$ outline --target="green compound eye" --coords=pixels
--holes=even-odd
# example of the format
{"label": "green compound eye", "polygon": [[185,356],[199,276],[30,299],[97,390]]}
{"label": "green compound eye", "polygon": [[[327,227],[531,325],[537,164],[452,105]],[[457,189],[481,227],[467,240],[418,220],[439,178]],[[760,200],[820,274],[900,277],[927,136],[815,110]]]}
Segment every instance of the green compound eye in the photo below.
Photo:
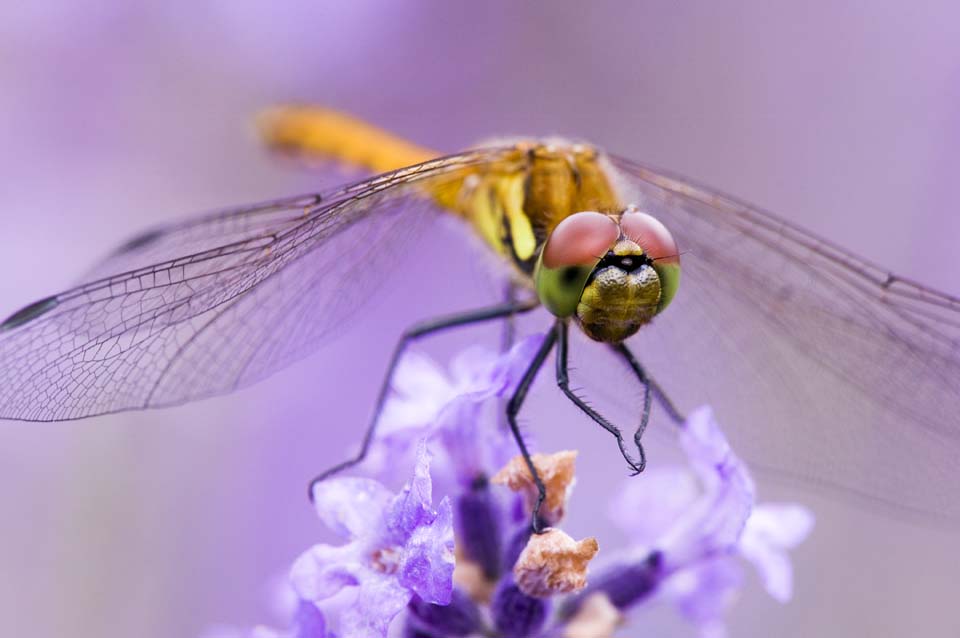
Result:
{"label": "green compound eye", "polygon": [[678,261],[660,261],[654,262],[653,268],[660,278],[661,296],[657,311],[658,314],[666,308],[675,296],[680,282],[680,266]]}
{"label": "green compound eye", "polygon": [[545,268],[541,257],[538,263],[535,275],[536,289],[541,302],[551,313],[558,317],[569,317],[575,314],[582,292],[594,266],[566,266],[555,269]]}
{"label": "green compound eye", "polygon": [[582,293],[592,271],[617,240],[620,233],[617,222],[609,216],[595,212],[578,212],[564,219],[551,233],[539,257],[534,276],[537,294],[544,306],[557,317],[574,316]]}

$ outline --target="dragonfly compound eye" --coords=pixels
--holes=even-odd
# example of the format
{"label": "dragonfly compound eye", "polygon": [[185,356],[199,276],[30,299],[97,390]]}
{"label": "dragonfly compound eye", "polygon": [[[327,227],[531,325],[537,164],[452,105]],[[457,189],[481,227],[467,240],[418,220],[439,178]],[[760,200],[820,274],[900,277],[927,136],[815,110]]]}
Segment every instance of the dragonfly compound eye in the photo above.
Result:
{"label": "dragonfly compound eye", "polygon": [[578,212],[562,220],[550,234],[539,257],[534,276],[537,293],[542,303],[550,312],[559,317],[569,317],[575,314],[583,291],[594,269],[617,241],[621,231],[613,217],[597,212]]}
{"label": "dragonfly compound eye", "polygon": [[680,274],[680,262],[677,244],[669,230],[657,219],[649,214],[640,212],[634,209],[629,209],[621,216],[620,225],[623,235],[640,246],[659,278],[661,290],[657,313],[665,309],[673,299],[679,286]]}

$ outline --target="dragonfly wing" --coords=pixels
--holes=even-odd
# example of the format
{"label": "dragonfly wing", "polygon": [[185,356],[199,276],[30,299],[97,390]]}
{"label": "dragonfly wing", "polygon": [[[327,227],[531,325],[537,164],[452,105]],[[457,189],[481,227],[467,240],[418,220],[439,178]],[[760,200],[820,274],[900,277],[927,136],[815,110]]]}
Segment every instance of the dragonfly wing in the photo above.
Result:
{"label": "dragonfly wing", "polygon": [[613,157],[612,162],[627,179],[639,204],[659,217],[673,232],[681,251],[683,271],[679,295],[662,317],[637,337],[637,347],[649,370],[687,408],[709,401],[730,431],[736,449],[754,464],[789,480],[820,486],[919,517],[960,522],[960,300],[896,276],[773,215],[679,177],[627,160]]}
{"label": "dragonfly wing", "polygon": [[235,244],[290,230],[300,225],[322,204],[331,203],[325,193],[298,196],[216,211],[174,223],[146,230],[124,242],[86,274],[84,280],[89,282],[149,267],[189,255],[200,253],[230,244]]}
{"label": "dragonfly wing", "polygon": [[169,405],[233,390],[257,380],[314,350],[331,330],[366,299],[382,277],[391,258],[405,239],[416,235],[416,221],[435,210],[421,189],[429,180],[431,192],[441,188],[443,180],[454,180],[459,168],[489,159],[495,151],[486,149],[443,158],[376,177],[325,193],[213,214],[153,231],[127,242],[99,266],[96,272],[108,275],[28,306],[0,324],[0,418],[31,420],[65,420],[131,409]]}

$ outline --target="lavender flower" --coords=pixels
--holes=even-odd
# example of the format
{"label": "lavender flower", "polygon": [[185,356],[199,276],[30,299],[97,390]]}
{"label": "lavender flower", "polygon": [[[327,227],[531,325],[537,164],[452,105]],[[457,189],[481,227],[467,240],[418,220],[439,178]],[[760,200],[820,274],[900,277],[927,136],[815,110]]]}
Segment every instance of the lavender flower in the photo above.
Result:
{"label": "lavender flower", "polygon": [[429,603],[448,604],[451,600],[454,562],[452,509],[448,498],[442,499],[437,509],[432,509],[432,485],[429,472],[430,454],[422,441],[417,449],[417,461],[413,479],[399,494],[393,495],[378,481],[360,478],[338,478],[318,484],[314,490],[314,501],[317,513],[326,525],[349,542],[342,546],[316,545],[298,558],[291,571],[292,585],[302,599],[318,602],[328,600],[346,588],[357,588],[355,602],[340,613],[340,632],[352,638],[382,638],[394,616],[404,609],[414,595]]}
{"label": "lavender flower", "polygon": [[681,614],[701,627],[704,634],[718,635],[722,627],[722,618],[743,583],[739,557],[745,558],[756,566],[770,595],[785,603],[791,596],[792,572],[786,550],[798,545],[813,528],[812,513],[799,505],[755,505],[755,485],[744,463],[734,454],[708,407],[693,412],[679,435],[680,443],[688,457],[690,468],[650,469],[642,482],[630,481],[611,506],[611,517],[635,540],[636,546],[622,556],[566,607],[569,615],[586,596],[602,591],[621,610],[648,600],[656,593],[674,602]]}
{"label": "lavender flower", "polygon": [[547,620],[547,614],[550,608],[550,603],[548,599],[535,597],[525,593],[509,576],[500,585],[494,595],[490,607],[497,634],[505,638],[521,638],[538,635]]}
{"label": "lavender flower", "polygon": [[335,638],[332,634],[327,632],[326,621],[322,613],[316,605],[311,602],[302,600],[296,602],[288,628],[284,630],[279,630],[263,626],[257,626],[250,630],[244,630],[222,627],[212,629],[204,634],[202,638]]}
{"label": "lavender flower", "polygon": [[425,601],[418,596],[414,596],[408,605],[409,615],[407,625],[416,632],[434,634],[439,633],[445,636],[468,636],[480,630],[482,626],[481,610],[473,599],[461,590],[455,588],[449,604],[445,605],[432,604]]}
{"label": "lavender flower", "polygon": [[491,475],[516,453],[516,445],[508,431],[498,425],[491,412],[497,403],[493,399],[505,397],[512,392],[542,341],[544,335],[533,335],[519,342],[506,354],[499,355],[480,347],[467,349],[454,358],[448,373],[427,357],[417,352],[407,353],[399,364],[394,377],[393,394],[384,406],[376,442],[365,465],[373,474],[383,474],[414,447],[413,443],[420,438],[429,438],[438,457],[433,474],[444,475],[440,482],[466,489],[479,477]]}
{"label": "lavender flower", "polygon": [[[653,469],[628,481],[612,504],[611,516],[634,541],[632,547],[607,553],[604,570],[588,568],[600,545],[593,537],[576,542],[559,527],[570,508],[576,453],[536,454],[533,460],[548,489],[542,521],[551,526],[545,534],[532,536],[530,526],[532,483],[525,463],[515,455],[512,440],[499,425],[491,408],[512,390],[540,339],[534,336],[499,357],[474,349],[457,356],[449,375],[420,355],[405,358],[383,417],[384,437],[377,443],[381,458],[365,469],[388,474],[387,458],[394,460],[413,447],[416,457],[414,479],[396,496],[373,478],[336,478],[315,486],[315,506],[322,521],[347,541],[341,546],[316,545],[295,561],[290,580],[302,602],[289,632],[252,634],[253,638],[326,638],[331,635],[320,609],[336,627],[338,636],[383,638],[396,617],[405,638],[441,638],[469,636],[599,638],[611,636],[628,612],[656,600],[668,601],[706,637],[724,634],[723,617],[743,586],[743,559],[755,565],[768,592],[780,602],[791,598],[793,573],[787,551],[807,537],[813,516],[799,505],[756,505],[756,487],[748,470],[731,449],[709,409],[695,411],[677,434],[688,465]],[[435,510],[432,505],[435,487],[446,493]]]}

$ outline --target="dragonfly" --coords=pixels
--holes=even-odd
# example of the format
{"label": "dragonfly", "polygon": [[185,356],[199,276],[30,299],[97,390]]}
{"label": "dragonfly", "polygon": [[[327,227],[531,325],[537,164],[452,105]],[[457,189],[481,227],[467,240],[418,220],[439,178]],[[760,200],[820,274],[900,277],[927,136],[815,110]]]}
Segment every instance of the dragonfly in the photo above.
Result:
{"label": "dragonfly", "polygon": [[[613,436],[632,473],[641,473],[647,460],[641,439],[655,405],[677,424],[683,421],[682,407],[710,403],[728,425],[736,450],[761,471],[896,515],[955,526],[960,520],[960,299],[892,273],[782,218],[676,174],[565,139],[499,139],[449,156],[427,149],[350,116],[321,107],[285,106],[268,111],[259,122],[269,144],[280,151],[365,168],[376,175],[316,193],[223,210],[148,230],[117,247],[79,286],[31,303],[0,322],[0,418],[33,421],[71,420],[118,412],[176,405],[248,386],[314,351],[339,332],[394,265],[402,243],[441,217],[452,221],[495,256],[510,291],[502,303],[424,321],[405,330],[394,351],[358,454],[314,478],[313,484],[359,463],[370,448],[396,365],[410,345],[431,334],[478,323],[506,320],[545,307],[553,324],[506,405],[506,419],[543,499],[544,489],[517,426],[517,416],[539,371],[555,349],[555,382],[571,402]],[[640,424],[626,433],[571,388],[568,361],[571,324],[622,362],[643,391]]]}

